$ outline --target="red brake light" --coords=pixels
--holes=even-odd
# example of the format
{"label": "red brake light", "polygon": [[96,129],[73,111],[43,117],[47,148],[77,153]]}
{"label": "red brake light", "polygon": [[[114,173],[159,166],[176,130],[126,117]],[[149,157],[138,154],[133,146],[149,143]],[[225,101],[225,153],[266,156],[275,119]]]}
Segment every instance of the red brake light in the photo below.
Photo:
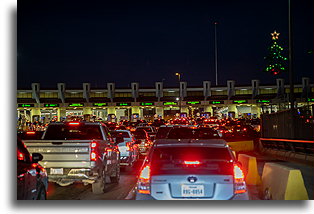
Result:
{"label": "red brake light", "polygon": [[32,135],[36,133],[35,131],[29,131],[25,133],[28,135]]}
{"label": "red brake light", "polygon": [[138,188],[137,189],[139,193],[144,194],[150,194],[150,176],[151,170],[149,165],[146,165],[141,171],[139,178],[138,184]]}
{"label": "red brake light", "polygon": [[234,165],[234,193],[236,194],[245,193],[247,191],[246,186],[244,179],[244,174],[240,167],[238,165]]}
{"label": "red brake light", "polygon": [[184,164],[189,165],[198,165],[201,163],[198,161],[184,161]]}
{"label": "red brake light", "polygon": [[24,154],[19,151],[17,151],[17,156],[18,160],[24,161],[22,160],[24,160]]}
{"label": "red brake light", "polygon": [[246,131],[248,129],[244,128],[243,131]]}
{"label": "red brake light", "polygon": [[69,125],[79,125],[81,123],[77,122],[70,122]]}
{"label": "red brake light", "polygon": [[91,149],[90,158],[91,161],[97,161],[97,155],[95,150],[97,146],[97,143],[96,142],[92,142],[90,145]]}

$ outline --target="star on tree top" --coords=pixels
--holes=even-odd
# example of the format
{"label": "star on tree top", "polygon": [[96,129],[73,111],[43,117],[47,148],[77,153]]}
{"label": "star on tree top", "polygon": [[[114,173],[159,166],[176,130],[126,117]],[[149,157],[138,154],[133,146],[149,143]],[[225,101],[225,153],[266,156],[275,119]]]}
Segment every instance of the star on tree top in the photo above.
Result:
{"label": "star on tree top", "polygon": [[281,33],[277,33],[275,30],[272,34],[271,32],[272,40],[277,40],[280,34]]}

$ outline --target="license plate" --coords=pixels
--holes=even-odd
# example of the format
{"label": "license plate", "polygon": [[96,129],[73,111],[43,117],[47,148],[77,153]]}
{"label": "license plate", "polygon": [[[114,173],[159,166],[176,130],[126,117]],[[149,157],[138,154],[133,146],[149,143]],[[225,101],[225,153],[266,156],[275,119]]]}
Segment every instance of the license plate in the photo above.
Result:
{"label": "license plate", "polygon": [[204,185],[182,185],[181,188],[181,193],[183,197],[200,197],[204,196]]}
{"label": "license plate", "polygon": [[62,176],[63,172],[63,168],[50,168],[50,174],[61,174]]}

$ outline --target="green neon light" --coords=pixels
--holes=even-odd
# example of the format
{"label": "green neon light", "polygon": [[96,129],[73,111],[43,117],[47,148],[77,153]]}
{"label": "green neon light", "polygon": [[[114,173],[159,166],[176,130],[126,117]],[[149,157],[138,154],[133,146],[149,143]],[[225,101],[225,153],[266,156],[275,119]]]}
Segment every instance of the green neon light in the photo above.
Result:
{"label": "green neon light", "polygon": [[233,103],[242,104],[243,103],[247,103],[247,100],[234,100]]}
{"label": "green neon light", "polygon": [[82,103],[71,103],[67,106],[72,107],[82,107],[85,105]]}
{"label": "green neon light", "polygon": [[175,102],[164,102],[163,105],[177,105],[179,103]]}
{"label": "green neon light", "polygon": [[44,104],[44,107],[59,107],[59,104]]}
{"label": "green neon light", "polygon": [[314,102],[314,98],[308,98],[308,102]]}
{"label": "green neon light", "polygon": [[192,105],[196,104],[200,104],[200,101],[189,101],[185,103],[189,104],[193,104]]}
{"label": "green neon light", "polygon": [[224,101],[212,101],[209,103],[214,104],[224,104]]}
{"label": "green neon light", "polygon": [[270,100],[257,100],[257,103],[270,103]]}
{"label": "green neon light", "polygon": [[130,106],[132,104],[130,103],[118,103],[115,105],[120,106]]}
{"label": "green neon light", "polygon": [[155,104],[151,102],[141,102],[140,105],[143,106],[152,106]]}
{"label": "green neon light", "polygon": [[93,106],[102,107],[103,106],[107,106],[107,103],[93,103]]}
{"label": "green neon light", "polygon": [[18,107],[34,107],[34,104],[18,104]]}

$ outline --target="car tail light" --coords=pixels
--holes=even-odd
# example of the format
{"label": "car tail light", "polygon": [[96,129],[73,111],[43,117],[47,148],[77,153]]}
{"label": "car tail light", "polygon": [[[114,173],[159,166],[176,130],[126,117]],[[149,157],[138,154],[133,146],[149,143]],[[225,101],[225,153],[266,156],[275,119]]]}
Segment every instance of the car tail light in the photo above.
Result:
{"label": "car tail light", "polygon": [[33,135],[37,132],[33,131],[27,131],[26,134],[29,135]]}
{"label": "car tail light", "polygon": [[90,146],[91,146],[90,160],[93,161],[97,161],[97,155],[96,151],[97,143],[96,142],[92,142]]}
{"label": "car tail light", "polygon": [[142,194],[150,194],[150,178],[151,170],[149,165],[147,165],[141,170],[140,175],[138,181],[137,191]]}
{"label": "car tail light", "polygon": [[244,128],[243,127],[243,131],[246,131],[248,129]]}
{"label": "car tail light", "polygon": [[189,165],[198,165],[201,163],[198,161],[184,161],[184,164]]}
{"label": "car tail light", "polygon": [[246,184],[244,178],[244,174],[242,170],[239,165],[234,165],[234,193],[236,194],[245,193],[247,191],[246,186]]}
{"label": "car tail light", "polygon": [[70,122],[69,125],[73,126],[81,124],[78,122]]}
{"label": "car tail light", "polygon": [[19,160],[23,161],[24,159],[24,154],[18,150],[17,151],[17,156],[18,160]]}

